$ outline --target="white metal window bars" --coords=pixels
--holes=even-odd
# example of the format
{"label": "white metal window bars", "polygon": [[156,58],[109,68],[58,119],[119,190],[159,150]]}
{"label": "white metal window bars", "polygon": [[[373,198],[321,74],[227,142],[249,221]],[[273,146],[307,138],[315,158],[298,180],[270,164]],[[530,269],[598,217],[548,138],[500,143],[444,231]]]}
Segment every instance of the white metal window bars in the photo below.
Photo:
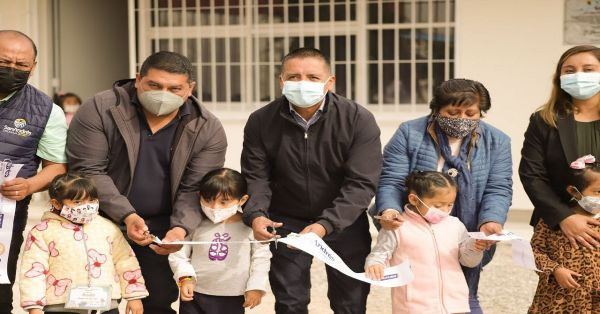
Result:
{"label": "white metal window bars", "polygon": [[129,0],[130,19],[130,44],[137,49],[130,54],[132,75],[147,56],[158,50],[172,50],[188,56],[195,66],[199,99],[212,110],[227,112],[245,112],[252,111],[281,95],[279,84],[280,59],[292,49],[304,46],[311,46],[321,49],[330,58],[333,70],[337,77],[336,92],[355,100],[376,112],[401,111],[415,112],[423,109],[431,97],[433,87],[454,75],[454,14],[455,0]]}

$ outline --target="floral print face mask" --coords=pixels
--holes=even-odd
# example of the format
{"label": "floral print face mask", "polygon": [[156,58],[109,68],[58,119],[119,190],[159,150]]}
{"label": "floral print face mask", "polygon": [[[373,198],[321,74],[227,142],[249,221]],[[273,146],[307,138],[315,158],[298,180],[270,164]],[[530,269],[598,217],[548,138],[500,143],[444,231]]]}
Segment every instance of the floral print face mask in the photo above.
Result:
{"label": "floral print face mask", "polygon": [[479,119],[457,118],[442,116],[438,115],[436,118],[437,123],[442,131],[447,135],[451,137],[458,138],[463,138],[471,132],[477,127],[479,123]]}

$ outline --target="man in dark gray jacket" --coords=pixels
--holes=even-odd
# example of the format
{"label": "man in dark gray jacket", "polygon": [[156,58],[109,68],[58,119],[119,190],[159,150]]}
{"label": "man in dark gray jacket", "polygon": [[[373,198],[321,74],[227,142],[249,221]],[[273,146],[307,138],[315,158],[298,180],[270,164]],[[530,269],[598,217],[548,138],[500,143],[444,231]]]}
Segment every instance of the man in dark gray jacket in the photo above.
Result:
{"label": "man in dark gray jacket", "polygon": [[[330,91],[334,86],[335,80],[326,57],[316,49],[302,48],[287,54],[282,63],[281,84],[285,95],[251,114],[245,128],[241,164],[243,173],[248,181],[250,199],[244,209],[244,221],[253,228],[255,237],[260,240],[273,238],[274,232],[268,228],[279,227],[276,231],[278,235],[285,236],[291,232],[302,233],[312,232],[322,237],[350,268],[362,273],[365,259],[370,250],[371,240],[368,221],[365,211],[374,195],[382,164],[380,132],[372,114],[361,106]],[[276,313],[306,313],[310,297],[310,269],[312,257],[305,253],[279,245],[277,249],[273,246],[270,276],[271,287],[276,299]],[[330,305],[335,313],[365,313],[369,285],[346,276],[327,266]]]}
{"label": "man in dark gray jacket", "polygon": [[169,241],[182,240],[198,226],[202,216],[197,194],[199,182],[207,171],[223,167],[227,143],[225,133],[219,120],[204,108],[192,94],[194,86],[192,65],[186,57],[172,52],[163,52],[153,54],[145,60],[135,80],[123,80],[115,83],[112,90],[100,92],[83,104],[71,122],[67,144],[67,153],[70,169],[89,175],[96,183],[99,193],[101,211],[118,224],[125,225],[129,239],[135,242],[132,246],[140,264],[150,296],[143,300],[145,313],[174,313],[170,304],[178,298],[178,289],[167,260],[167,255],[178,250],[180,245],[153,245],[150,233]]}

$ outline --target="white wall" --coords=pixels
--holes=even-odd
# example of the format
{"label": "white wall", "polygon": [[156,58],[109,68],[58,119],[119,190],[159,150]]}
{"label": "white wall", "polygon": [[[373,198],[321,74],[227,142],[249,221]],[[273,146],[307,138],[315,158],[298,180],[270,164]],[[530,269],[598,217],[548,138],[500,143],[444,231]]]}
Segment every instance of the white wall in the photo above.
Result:
{"label": "white wall", "polygon": [[59,0],[59,6],[60,74],[60,87],[63,92],[74,92],[85,99],[102,90],[109,89],[116,80],[129,78],[128,43],[127,1],[119,0]]}
{"label": "white wall", "polygon": [[[563,45],[563,26],[564,0],[457,0],[456,29],[456,77],[465,77],[481,81],[489,88],[492,98],[492,108],[485,120],[509,134],[512,139],[514,170],[514,191],[513,208],[529,210],[532,206],[522,188],[517,172],[523,138],[530,114],[545,101],[549,93],[552,73],[559,56],[570,46]],[[49,57],[50,45],[47,24],[50,1],[36,0],[24,0],[20,1],[0,0],[0,29],[18,29],[30,35],[37,42],[40,52],[37,71],[31,82],[46,91],[50,91]],[[228,136],[229,146],[226,163],[228,167],[239,169],[239,161],[242,145],[242,132],[247,114],[241,115],[216,113],[222,120]],[[387,142],[400,122],[428,113],[424,111],[410,114],[397,113],[376,115],[382,132],[382,144]],[[106,83],[95,80],[94,73],[88,73],[85,67],[79,67],[77,76],[71,76],[63,82],[70,86],[74,77],[81,78],[81,83],[94,84],[96,91],[105,88]],[[101,47],[96,51],[106,57],[111,51],[106,45],[89,45],[95,39],[90,35],[82,47]],[[87,87],[65,86],[66,88],[80,90],[85,97],[90,93]],[[78,21],[62,21],[75,26],[84,24],[83,14]],[[94,67],[94,71],[101,71],[106,63],[101,66]],[[86,55],[88,61],[93,59],[95,55]],[[63,0],[62,3],[76,3],[72,0]],[[79,62],[72,58],[62,62]],[[119,28],[113,28],[109,33],[116,33]],[[112,23],[103,23],[105,28]],[[122,66],[125,72],[128,66]]]}
{"label": "white wall", "polygon": [[458,0],[457,10],[456,77],[465,77],[480,81],[489,89],[492,100],[492,108],[485,120],[507,133],[512,139],[514,193],[513,208],[520,209],[531,209],[532,205],[529,201],[523,189],[517,173],[524,133],[531,113],[545,102],[550,92],[552,75],[559,57],[569,46],[563,45],[563,26],[564,0]]}
{"label": "white wall", "polygon": [[[518,176],[518,167],[524,132],[528,124],[529,117],[533,111],[544,103],[550,93],[552,73],[560,55],[571,46],[563,45],[563,24],[564,0],[457,0],[456,51],[456,77],[464,77],[480,81],[489,89],[492,100],[492,107],[485,120],[508,134],[512,140],[514,195],[512,209],[532,209],[532,205],[525,194]],[[227,133],[229,144],[226,166],[239,169],[239,158],[241,154],[244,116],[216,113],[222,120]],[[400,122],[428,113],[424,111],[415,113],[397,113],[375,114],[382,132],[382,144],[385,145],[393,134]]]}
{"label": "white wall", "polygon": [[52,90],[50,76],[51,78],[51,57],[52,43],[50,39],[50,29],[49,25],[50,9],[48,6],[51,1],[37,0],[22,0],[18,1],[10,0],[0,0],[0,29],[9,29],[21,31],[29,36],[36,44],[38,51],[37,66],[33,76],[28,82],[34,85],[50,95]]}

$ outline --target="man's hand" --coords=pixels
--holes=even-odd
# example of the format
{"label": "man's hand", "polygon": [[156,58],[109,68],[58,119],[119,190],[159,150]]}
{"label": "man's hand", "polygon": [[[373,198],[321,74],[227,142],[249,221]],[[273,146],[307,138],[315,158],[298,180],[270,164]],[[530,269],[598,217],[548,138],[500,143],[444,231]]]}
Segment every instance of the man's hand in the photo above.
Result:
{"label": "man's hand", "polygon": [[386,209],[380,214],[381,218],[379,221],[381,225],[384,230],[394,230],[400,227],[404,221],[399,211],[394,209]]}
{"label": "man's hand", "polygon": [[4,197],[17,201],[22,200],[30,194],[34,192],[30,190],[29,182],[26,178],[17,177],[17,178],[10,180],[4,182],[1,187],[1,192]]}
{"label": "man's hand", "polygon": [[375,264],[366,268],[366,272],[365,273],[366,277],[372,280],[381,280],[384,276],[384,266],[380,264]]}
{"label": "man's hand", "polygon": [[181,301],[191,301],[193,300],[194,292],[194,288],[195,284],[194,281],[190,280],[185,280],[181,282],[180,291],[180,297]]}
{"label": "man's hand", "polygon": [[128,238],[136,243],[141,246],[146,246],[152,242],[152,238],[149,233],[148,228],[144,220],[140,216],[135,213],[128,215],[124,220],[125,225],[126,224]]}
{"label": "man's hand", "polygon": [[[260,216],[255,218],[252,222],[252,227],[255,239],[261,241],[268,240],[276,236],[276,232],[275,228],[278,228],[284,225],[282,224],[284,223],[274,222],[264,216]],[[273,228],[272,232],[268,232],[268,227]]]}
{"label": "man's hand", "polygon": [[592,229],[589,225],[600,225],[600,223],[597,219],[579,214],[576,214],[569,216],[560,222],[560,228],[567,237],[573,247],[578,248],[578,243],[592,250],[596,247],[600,247],[600,234]]}
{"label": "man's hand", "polygon": [[250,291],[246,291],[244,296],[245,298],[245,302],[243,303],[243,307],[248,307],[251,309],[255,307],[260,304],[264,293],[262,291],[258,290],[248,290]]}
{"label": "man's hand", "polygon": [[555,278],[560,286],[560,287],[568,289],[574,289],[580,287],[580,286],[577,282],[573,277],[573,276],[580,277],[581,275],[575,272],[563,267],[557,267],[553,272],[553,274]]}
{"label": "man's hand", "polygon": [[181,249],[182,245],[174,244],[168,244],[169,242],[180,241],[184,240],[186,232],[183,228],[179,227],[174,227],[166,233],[165,237],[161,240],[162,244],[160,245],[152,244],[151,243],[149,247],[156,253],[162,255],[167,255],[171,253],[175,253]]}
{"label": "man's hand", "polygon": [[327,233],[326,230],[321,224],[317,223],[313,223],[304,228],[300,233],[301,234],[305,234],[311,232],[316,234],[321,238],[323,238],[326,234]]}

